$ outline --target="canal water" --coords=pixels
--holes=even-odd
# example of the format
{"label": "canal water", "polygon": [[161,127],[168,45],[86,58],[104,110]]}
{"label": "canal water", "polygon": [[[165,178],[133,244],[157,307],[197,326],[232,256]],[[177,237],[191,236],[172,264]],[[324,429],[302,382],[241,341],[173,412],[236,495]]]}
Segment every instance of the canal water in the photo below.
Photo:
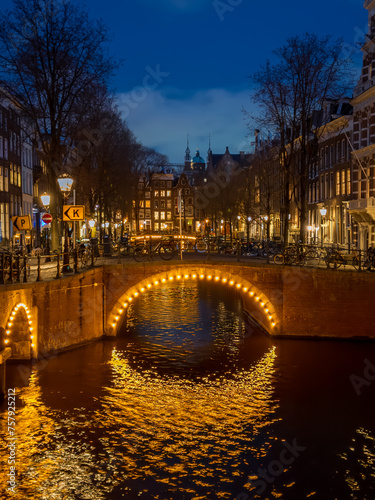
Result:
{"label": "canal water", "polygon": [[375,500],[375,343],[272,340],[243,319],[239,297],[230,294],[226,288],[202,283],[185,282],[162,286],[140,297],[128,312],[128,321],[118,338],[99,342],[29,365],[8,365],[7,386],[16,389],[16,486],[14,494],[6,491],[9,455],[6,400],[1,406],[1,471],[0,498],[47,500],[168,499],[268,499]]}

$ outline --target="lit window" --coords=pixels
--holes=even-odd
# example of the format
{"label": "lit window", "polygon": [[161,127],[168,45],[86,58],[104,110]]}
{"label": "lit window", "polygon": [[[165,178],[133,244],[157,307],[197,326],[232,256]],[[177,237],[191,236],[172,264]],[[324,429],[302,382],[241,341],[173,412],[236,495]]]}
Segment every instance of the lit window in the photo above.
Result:
{"label": "lit window", "polygon": [[161,220],[165,220],[165,212],[163,211],[161,212],[160,213],[160,218]]}

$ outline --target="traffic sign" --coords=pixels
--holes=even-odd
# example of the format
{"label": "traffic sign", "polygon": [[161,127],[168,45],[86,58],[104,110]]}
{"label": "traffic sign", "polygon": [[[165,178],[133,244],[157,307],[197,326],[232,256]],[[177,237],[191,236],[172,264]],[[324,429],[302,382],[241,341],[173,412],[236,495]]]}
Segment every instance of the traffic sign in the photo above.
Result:
{"label": "traffic sign", "polygon": [[27,215],[23,216],[13,216],[12,219],[13,226],[15,230],[20,231],[25,230],[29,230],[32,228],[30,215]]}
{"label": "traffic sign", "polygon": [[51,223],[52,221],[52,215],[48,213],[44,213],[42,216],[42,221],[46,223],[47,224]]}
{"label": "traffic sign", "polygon": [[63,221],[77,221],[84,220],[85,218],[85,208],[84,206],[64,205],[63,208]]}

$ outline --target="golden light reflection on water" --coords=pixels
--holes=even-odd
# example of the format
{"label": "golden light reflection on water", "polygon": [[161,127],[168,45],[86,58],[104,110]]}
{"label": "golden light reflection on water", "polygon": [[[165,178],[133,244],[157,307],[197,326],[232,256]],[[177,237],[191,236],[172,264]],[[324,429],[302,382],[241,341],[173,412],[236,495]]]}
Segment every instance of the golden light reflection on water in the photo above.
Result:
{"label": "golden light reflection on water", "polygon": [[[16,436],[16,467],[17,473],[15,494],[8,492],[5,480],[0,485],[0,498],[12,498],[16,500],[34,499],[39,500],[54,500],[83,498],[100,500],[105,498],[104,491],[96,491],[95,487],[88,472],[94,463],[93,451],[95,447],[84,439],[80,439],[87,429],[88,422],[86,421],[85,408],[76,408],[74,414],[70,414],[53,410],[45,405],[42,400],[42,392],[38,382],[38,375],[35,371],[30,378],[28,386],[17,391]],[[0,446],[0,474],[3,479],[9,472],[7,441],[2,440]],[[0,426],[0,435],[8,436],[6,413],[1,413]]]}
{"label": "golden light reflection on water", "polygon": [[[108,436],[108,455],[117,450],[113,474],[116,485],[124,482],[124,475],[139,487],[141,478],[149,477],[151,488],[165,491],[154,483],[160,481],[169,492],[176,491],[187,494],[189,479],[194,491],[198,494],[200,489],[227,497],[228,486],[236,480],[247,456],[258,457],[267,452],[263,444],[249,447],[249,443],[255,443],[263,427],[273,422],[276,405],[272,397],[272,381],[274,374],[275,348],[271,348],[250,370],[234,374],[232,378],[212,380],[206,377],[193,381],[171,376],[163,377],[152,371],[140,373],[131,368],[126,358],[118,350],[113,352],[111,363],[114,371],[114,387],[108,387],[103,403],[103,410],[97,414],[97,426],[112,430]],[[151,480],[160,476],[161,469],[166,478]]]}
{"label": "golden light reflection on water", "polygon": [[[340,456],[347,464],[351,464],[345,469],[345,480],[350,490],[354,494],[359,494],[363,489],[364,485],[370,484],[375,485],[375,435],[369,431],[363,428],[356,429],[356,434],[352,439],[352,444],[348,451]],[[352,466],[353,462],[355,463],[355,467]]]}
{"label": "golden light reflection on water", "polygon": [[[196,288],[183,287],[177,300],[175,290],[161,290],[147,296],[147,307],[141,304],[133,312],[144,329],[135,345],[130,342],[125,350],[113,349],[108,364],[111,370],[103,396],[88,402],[82,395],[82,407],[70,407],[51,394],[63,392],[67,388],[41,382],[41,372],[34,366],[28,385],[17,391],[17,485],[15,499],[56,500],[103,500],[120,497],[125,492],[133,496],[143,493],[145,498],[166,499],[186,494],[188,498],[231,498],[230,490],[251,458],[264,456],[271,439],[266,429],[274,421],[277,404],[272,397],[276,354],[275,348],[264,349],[256,355],[250,369],[239,368],[236,364],[240,348],[244,341],[245,325],[235,313],[225,308],[221,298],[212,311],[206,301],[201,302]],[[2,442],[0,466],[2,475],[8,472],[6,444]],[[161,301],[167,302],[166,293],[178,306],[173,318],[168,307],[160,308]],[[6,415],[2,412],[0,432],[6,436]],[[0,485],[0,498],[4,497],[5,483]],[[203,369],[209,360],[215,368]],[[173,368],[164,373],[162,368],[169,364]],[[219,365],[224,358],[230,365]],[[143,363],[145,358],[151,360],[149,365]],[[46,403],[51,398],[53,409]],[[69,399],[69,391],[62,399]],[[194,366],[194,377],[190,376]]]}

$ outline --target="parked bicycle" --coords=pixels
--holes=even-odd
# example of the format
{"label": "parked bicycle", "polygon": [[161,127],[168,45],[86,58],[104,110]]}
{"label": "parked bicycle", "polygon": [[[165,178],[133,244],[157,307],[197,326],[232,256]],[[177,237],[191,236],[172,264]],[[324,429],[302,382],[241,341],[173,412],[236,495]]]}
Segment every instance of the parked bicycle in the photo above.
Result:
{"label": "parked bicycle", "polygon": [[155,242],[151,240],[144,243],[137,244],[134,249],[133,256],[136,262],[145,262],[153,257],[158,255],[161,259],[166,260],[171,260],[175,256],[177,252],[177,248],[176,243],[172,240]]}
{"label": "parked bicycle", "polygon": [[357,251],[354,247],[350,254],[343,254],[338,248],[337,250],[333,249],[327,252],[325,259],[326,264],[327,268],[336,270],[342,266],[351,265],[357,270],[359,266],[359,256]]}
{"label": "parked bicycle", "polygon": [[306,262],[306,254],[304,248],[300,245],[294,245],[285,248],[282,252],[274,255],[274,263],[280,265],[291,265],[295,264],[301,266],[303,266]]}
{"label": "parked bicycle", "polygon": [[97,258],[94,247],[90,244],[84,245],[82,243],[78,249],[78,259],[80,260],[82,268],[83,267],[87,267],[94,264],[96,262]]}

